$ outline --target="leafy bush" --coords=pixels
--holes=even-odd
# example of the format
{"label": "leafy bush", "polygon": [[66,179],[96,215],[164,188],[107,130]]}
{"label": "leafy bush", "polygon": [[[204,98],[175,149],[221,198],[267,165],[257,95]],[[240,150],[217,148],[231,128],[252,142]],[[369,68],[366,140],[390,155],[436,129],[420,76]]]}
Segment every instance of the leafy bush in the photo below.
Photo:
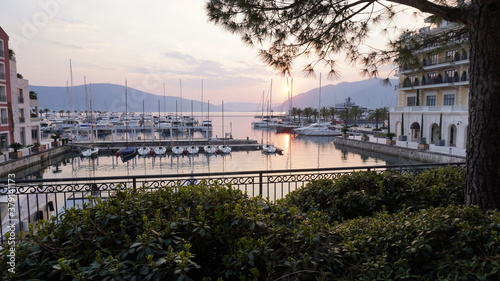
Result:
{"label": "leafy bush", "polygon": [[473,207],[451,206],[446,208],[431,208],[412,213],[382,214],[369,218],[361,218],[343,223],[337,227],[337,232],[340,236],[342,255],[348,265],[345,269],[344,276],[355,276],[354,280],[500,280],[500,213],[496,212],[486,214]]}
{"label": "leafy bush", "polygon": [[[16,273],[8,273],[8,249],[1,250],[0,269],[3,273],[2,280],[230,280],[500,280],[500,212],[485,213],[477,208],[452,205],[443,195],[432,203],[448,207],[421,209],[428,197],[416,188],[417,183],[440,187],[433,189],[434,194],[444,192],[447,186],[460,185],[460,174],[445,169],[448,178],[438,178],[444,174],[400,175],[393,173],[354,173],[349,176],[343,176],[334,182],[321,180],[276,203],[272,203],[261,198],[250,198],[242,192],[228,187],[199,185],[172,189],[128,191],[119,193],[105,201],[97,200],[81,209],[68,209],[59,219],[41,223],[16,245]],[[335,211],[331,206],[340,206],[356,213]],[[333,216],[344,218],[334,223],[327,222]],[[312,204],[307,208],[291,203]],[[350,220],[345,217],[359,217]]]}
{"label": "leafy bush", "polygon": [[420,174],[403,174],[391,171],[379,172],[368,172],[364,171],[341,175],[335,180],[324,179],[311,182],[304,187],[289,194],[282,201],[283,205],[299,207],[303,212],[320,211],[327,213],[331,223],[359,217],[370,216],[381,211],[392,213],[402,211],[406,209],[415,210],[432,207],[461,204],[463,203],[464,193],[465,172],[463,168],[451,167],[426,170]]}
{"label": "leafy bush", "polygon": [[[330,240],[325,238],[330,233],[324,229],[327,224],[320,213],[302,217],[296,208],[280,208],[260,198],[249,198],[241,191],[218,186],[201,186],[180,187],[175,190],[164,189],[153,192],[145,190],[136,193],[132,191],[121,192],[108,200],[95,202],[93,206],[67,210],[59,220],[42,223],[17,248],[18,265],[14,273],[3,280],[193,280],[218,280],[256,280],[271,279],[288,274],[294,275],[306,268],[313,269],[325,264],[327,255],[319,251]],[[0,269],[6,269],[8,258],[4,250]],[[319,274],[316,270],[305,274],[313,276]]]}

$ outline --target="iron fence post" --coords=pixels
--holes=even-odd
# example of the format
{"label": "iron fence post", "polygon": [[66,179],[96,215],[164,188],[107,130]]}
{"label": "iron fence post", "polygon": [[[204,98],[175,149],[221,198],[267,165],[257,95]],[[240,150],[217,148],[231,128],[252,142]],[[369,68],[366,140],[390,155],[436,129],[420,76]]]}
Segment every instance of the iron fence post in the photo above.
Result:
{"label": "iron fence post", "polygon": [[262,196],[263,196],[263,176],[262,172],[259,172],[259,195]]}

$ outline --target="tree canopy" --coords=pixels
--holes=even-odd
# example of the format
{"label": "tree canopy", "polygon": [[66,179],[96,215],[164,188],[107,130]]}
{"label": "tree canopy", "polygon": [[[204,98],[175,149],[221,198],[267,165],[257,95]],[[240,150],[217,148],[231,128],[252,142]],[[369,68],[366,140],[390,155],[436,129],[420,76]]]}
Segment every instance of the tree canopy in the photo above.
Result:
{"label": "tree canopy", "polygon": [[[369,76],[377,76],[379,67],[388,63],[412,62],[411,57],[412,51],[437,41],[444,42],[455,36],[467,33],[470,47],[470,83],[468,99],[469,115],[469,126],[467,130],[467,185],[466,200],[468,204],[477,204],[483,209],[500,209],[500,188],[497,183],[500,176],[500,144],[498,140],[500,132],[500,59],[500,2],[496,0],[391,0],[382,1],[374,0],[324,0],[320,1],[288,0],[273,1],[261,0],[214,0],[206,2],[206,9],[210,21],[240,36],[245,43],[260,49],[259,57],[266,63],[285,75],[291,74],[294,62],[300,57],[307,57],[310,61],[303,69],[307,75],[313,74],[318,65],[323,64],[329,67],[329,76],[338,76],[337,57],[341,52],[345,53],[347,61],[353,64],[360,63],[363,67],[361,72]],[[402,31],[401,36],[389,43],[389,47],[384,49],[366,49],[370,33],[377,25],[388,31],[395,26],[395,17],[404,10],[416,13],[420,12],[430,14],[429,19],[433,22],[444,20],[457,23],[457,30],[428,38],[421,38],[408,44],[408,39],[412,33],[408,30]]]}
{"label": "tree canopy", "polygon": [[[206,7],[210,21],[222,26],[231,32],[240,35],[244,43],[261,49],[259,55],[264,62],[273,67],[285,75],[290,74],[295,60],[303,55],[315,58],[303,68],[306,74],[311,75],[318,64],[326,65],[329,69],[329,76],[337,76],[339,72],[337,65],[338,60],[336,56],[341,52],[345,52],[347,61],[351,63],[363,63],[362,73],[372,76],[376,76],[380,65],[392,61],[396,61],[400,50],[368,50],[364,45],[375,27],[383,24],[382,29],[388,31],[393,28],[395,17],[402,9],[400,4],[415,8],[423,12],[431,13],[443,19],[459,22],[466,23],[467,5],[453,1],[430,1],[408,0],[384,1],[365,0],[355,1],[334,0],[330,1],[304,1],[226,0],[207,1]],[[399,46],[398,42],[392,42],[392,46]]]}

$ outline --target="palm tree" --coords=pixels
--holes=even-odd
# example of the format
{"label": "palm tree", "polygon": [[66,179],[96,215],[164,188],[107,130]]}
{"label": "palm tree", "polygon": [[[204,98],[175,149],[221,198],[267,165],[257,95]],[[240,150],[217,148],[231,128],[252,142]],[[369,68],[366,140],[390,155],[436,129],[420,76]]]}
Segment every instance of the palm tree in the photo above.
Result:
{"label": "palm tree", "polygon": [[335,114],[336,112],[335,107],[329,107],[328,110],[329,110],[328,115],[331,117],[332,123],[335,119]]}
{"label": "palm tree", "polygon": [[290,110],[290,113],[293,117],[294,122],[295,120],[296,115],[298,115],[298,110],[300,110],[296,107],[292,107]]}
{"label": "palm tree", "polygon": [[48,118],[48,114],[50,111],[50,110],[46,108],[42,111],[45,113],[45,118]]}
{"label": "palm tree", "polygon": [[322,107],[320,110],[320,117],[324,119],[328,119],[327,118],[329,114],[329,109],[325,107]]}
{"label": "palm tree", "polygon": [[353,107],[349,110],[351,110],[351,115],[354,120],[355,124],[357,124],[357,121],[360,116],[361,118],[361,116],[363,112],[359,107]]}
{"label": "palm tree", "polygon": [[351,108],[345,108],[340,112],[339,117],[342,121],[343,119],[346,127],[348,125],[348,121],[351,119],[352,115],[352,113]]}
{"label": "palm tree", "polygon": [[313,114],[313,109],[310,107],[306,107],[305,109],[304,107],[303,114],[307,119],[309,123],[310,122],[310,118]]}
{"label": "palm tree", "polygon": [[378,127],[380,121],[385,122],[386,118],[387,120],[388,111],[387,107],[382,107],[384,108],[378,108],[371,112],[369,116],[368,117],[369,120],[371,120],[375,121],[376,130],[380,129],[379,128],[379,125]]}

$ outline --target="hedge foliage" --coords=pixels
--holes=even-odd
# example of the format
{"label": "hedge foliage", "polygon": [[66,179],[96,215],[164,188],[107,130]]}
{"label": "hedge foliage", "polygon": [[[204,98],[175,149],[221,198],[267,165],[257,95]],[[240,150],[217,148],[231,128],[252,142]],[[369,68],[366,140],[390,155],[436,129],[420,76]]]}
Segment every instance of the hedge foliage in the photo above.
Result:
{"label": "hedge foliage", "polygon": [[364,171],[341,175],[334,181],[328,179],[318,180],[309,184],[304,188],[292,192],[280,203],[289,206],[298,206],[302,212],[319,211],[328,214],[330,222],[342,221],[359,217],[371,216],[376,213],[382,211],[393,213],[408,210],[415,210],[452,205],[463,205],[465,185],[465,168],[453,167],[448,167],[426,170],[421,173],[401,173],[394,171],[380,172],[368,172]]}
{"label": "hedge foliage", "polygon": [[[201,185],[158,190],[153,192],[146,190],[121,192],[106,201],[98,201],[82,209],[70,209],[61,216],[58,222],[54,220],[40,224],[17,245],[15,273],[8,273],[8,249],[2,250],[0,262],[2,280],[268,280],[500,280],[500,212],[485,213],[474,207],[461,206],[455,196],[462,185],[462,173],[445,169],[414,177],[392,174],[358,173],[331,181],[314,182],[276,203],[260,198],[250,198],[240,191],[230,187]],[[347,207],[355,213],[333,210]],[[428,185],[426,193],[418,184]],[[341,200],[354,202],[350,205],[346,203],[340,204]]]}

